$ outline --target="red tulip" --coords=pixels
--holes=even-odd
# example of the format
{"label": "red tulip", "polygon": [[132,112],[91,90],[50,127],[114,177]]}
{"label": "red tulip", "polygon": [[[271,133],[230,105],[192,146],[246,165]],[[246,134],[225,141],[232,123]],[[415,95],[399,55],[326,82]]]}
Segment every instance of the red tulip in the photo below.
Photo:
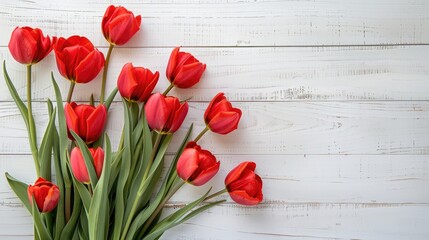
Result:
{"label": "red tulip", "polygon": [[262,189],[263,184],[261,178],[254,171],[257,165],[253,162],[243,162],[231,171],[227,176],[225,180],[225,184],[231,198],[236,202],[243,205],[255,205],[261,202],[263,198]]}
{"label": "red tulip", "polygon": [[176,97],[169,96],[167,97],[159,93],[154,93],[148,100],[145,105],[145,112],[148,123],[151,128],[156,131],[160,133],[173,133],[180,127],[184,120],[187,114],[188,110],[188,106],[187,102],[181,104]]}
{"label": "red tulip", "polygon": [[132,63],[126,63],[123,67],[118,79],[117,85],[121,96],[128,100],[140,102],[145,102],[150,96],[158,81],[159,75],[159,71],[154,74],[148,69],[141,67],[133,67]]}
{"label": "red tulip", "polygon": [[58,40],[54,47],[57,65],[59,71],[62,76],[71,81],[78,83],[86,83],[94,79],[102,69],[105,61],[103,53],[97,50],[87,38],[75,35],[66,39],[61,37]]}
{"label": "red tulip", "polygon": [[[97,140],[103,132],[106,120],[107,115],[107,111],[104,105],[99,105],[96,107],[90,105],[82,104],[78,105],[74,102],[66,104],[64,109],[66,120],[67,126],[69,130],[73,130],[81,139],[87,143],[91,143]],[[69,135],[70,139],[74,139]]]}
{"label": "red tulip", "polygon": [[27,189],[28,198],[31,204],[33,204],[33,197],[35,201],[38,208],[40,212],[45,213],[51,212],[57,206],[60,196],[60,191],[58,187],[53,183],[48,181],[41,177],[39,177],[34,185],[29,185]]}
{"label": "red tulip", "polygon": [[[88,171],[81,151],[78,147],[76,147],[71,151],[70,158],[70,163],[72,170],[73,174],[78,181],[83,183],[88,184],[90,183],[90,179]],[[98,178],[100,178],[103,167],[104,159],[104,152],[102,148],[98,147],[97,149],[91,148],[89,148],[92,157],[94,168]]]}
{"label": "red tulip", "polygon": [[206,64],[202,63],[189,53],[185,52],[179,52],[180,48],[176,47],[171,53],[166,72],[167,78],[171,83],[180,88],[187,88],[191,87],[200,81],[202,75],[206,68]]}
{"label": "red tulip", "polygon": [[141,16],[134,17],[134,15],[132,12],[121,6],[116,7],[111,4],[106,10],[102,20],[102,28],[103,34],[107,41],[115,45],[122,45],[129,41],[134,34],[140,29],[141,20]]}
{"label": "red tulip", "polygon": [[178,160],[177,165],[177,172],[179,177],[185,181],[190,183],[196,186],[200,186],[204,184],[210,180],[218,171],[220,166],[220,162],[216,160],[215,156],[207,150],[201,149],[201,147],[194,142],[190,142],[185,149]]}
{"label": "red tulip", "polygon": [[237,129],[238,125],[240,119],[242,114],[241,110],[237,108],[233,108],[230,102],[226,98],[223,93],[218,93],[213,99],[206,110],[204,116],[206,124],[210,130],[216,133],[223,134],[227,134],[236,129]]}
{"label": "red tulip", "polygon": [[20,63],[25,64],[34,64],[40,61],[48,55],[52,49],[56,39],[54,36],[51,41],[49,36],[44,36],[41,30],[37,28],[25,27],[16,27],[12,33],[8,47],[14,59]]}

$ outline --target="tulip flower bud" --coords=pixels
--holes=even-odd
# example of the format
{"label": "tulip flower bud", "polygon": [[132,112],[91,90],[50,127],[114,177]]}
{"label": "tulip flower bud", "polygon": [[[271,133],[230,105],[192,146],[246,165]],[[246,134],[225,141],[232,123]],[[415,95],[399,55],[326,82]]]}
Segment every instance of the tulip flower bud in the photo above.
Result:
{"label": "tulip flower bud", "polygon": [[218,171],[220,166],[220,162],[216,160],[215,156],[207,150],[201,149],[201,147],[194,142],[190,142],[185,149],[178,160],[177,165],[177,172],[179,177],[185,181],[190,183],[196,186],[200,186],[204,184],[210,180]]}
{"label": "tulip flower bud", "polygon": [[218,93],[213,99],[210,103],[205,112],[204,116],[205,122],[208,128],[213,132],[221,134],[227,134],[236,129],[237,129],[238,125],[240,119],[242,114],[241,110],[237,108],[233,108],[230,102],[226,98],[223,93]]}
{"label": "tulip flower bud", "polygon": [[188,110],[188,106],[187,102],[181,104],[176,97],[169,96],[167,97],[159,93],[154,93],[148,100],[145,105],[145,112],[148,124],[151,128],[159,133],[164,134],[174,133],[182,124],[187,114]]}
{"label": "tulip flower bud", "polygon": [[[70,103],[67,103],[64,108],[65,116],[68,130],[73,130],[84,141],[88,144],[93,142],[97,140],[103,132],[107,116],[107,111],[104,105],[101,104],[96,107],[91,105],[81,104],[79,105],[74,102]],[[69,137],[72,141],[74,139],[69,133]]]}
{"label": "tulip flower bud", "polygon": [[123,67],[118,78],[117,86],[121,96],[130,101],[145,102],[150,96],[158,81],[159,77],[159,71],[154,74],[148,69],[141,67],[133,67],[132,63],[126,63]]}
{"label": "tulip flower bud", "polygon": [[225,180],[225,184],[231,198],[236,202],[243,205],[255,205],[261,202],[263,198],[262,189],[263,184],[261,178],[254,171],[257,165],[253,162],[243,162],[237,166],[237,167],[230,171]]}
{"label": "tulip flower bud", "polygon": [[51,41],[49,36],[44,36],[41,30],[37,28],[25,27],[16,27],[12,33],[8,47],[14,59],[20,63],[25,64],[34,64],[40,61],[48,55],[52,49],[56,39],[54,36]]}
{"label": "tulip flower bud", "polygon": [[93,45],[87,38],[75,35],[66,39],[61,37],[54,46],[54,50],[58,69],[61,75],[72,82],[81,83],[85,83],[89,82],[95,78],[104,66],[105,61],[103,53],[96,49]]}
{"label": "tulip flower bud", "polygon": [[121,6],[116,7],[111,4],[106,10],[102,20],[102,28],[103,34],[106,40],[112,44],[117,45],[122,45],[129,41],[134,34],[140,29],[141,20],[141,16],[134,17],[134,15],[132,12]]}
{"label": "tulip flower bud", "polygon": [[60,191],[58,187],[53,183],[48,181],[41,177],[39,177],[34,185],[29,185],[27,189],[28,198],[31,204],[33,204],[33,197],[35,201],[38,208],[40,212],[45,213],[51,212],[57,206],[60,196]]}
{"label": "tulip flower bud", "polygon": [[180,48],[176,47],[171,53],[170,57],[166,71],[167,79],[173,84],[177,87],[182,88],[189,88],[191,87],[200,81],[201,77],[204,72],[206,68],[206,64],[199,62],[194,56],[189,53],[185,52],[179,52]]}
{"label": "tulip flower bud", "polygon": [[[82,183],[88,184],[90,183],[90,179],[88,171],[81,151],[78,147],[76,147],[71,151],[70,158],[70,163],[72,170],[73,174],[78,181]],[[98,178],[100,178],[103,167],[104,159],[104,152],[102,148],[98,147],[97,149],[91,148],[89,148],[92,157],[94,168]]]}

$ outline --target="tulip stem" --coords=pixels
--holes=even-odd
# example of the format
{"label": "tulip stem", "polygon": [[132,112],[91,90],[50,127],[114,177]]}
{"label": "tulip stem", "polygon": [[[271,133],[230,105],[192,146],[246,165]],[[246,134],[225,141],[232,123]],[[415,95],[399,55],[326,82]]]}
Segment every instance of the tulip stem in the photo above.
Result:
{"label": "tulip stem", "polygon": [[171,82],[167,89],[163,92],[163,94],[165,97],[174,86],[173,82],[172,84]]}
{"label": "tulip stem", "polygon": [[67,102],[70,103],[71,101],[71,100],[73,93],[75,85],[75,83],[76,82],[72,81],[71,80],[69,90],[67,98]]}
{"label": "tulip stem", "polygon": [[[41,176],[40,173],[40,165],[38,159],[37,138],[36,140],[35,124],[32,111],[31,87],[31,69],[32,65],[28,63],[27,68],[27,106],[28,122],[29,138],[30,146],[36,170],[37,176]],[[48,176],[44,176],[42,177],[46,177]]]}
{"label": "tulip stem", "polygon": [[223,194],[229,191],[225,188],[226,189],[223,189],[206,197],[204,200],[205,201],[218,196]]}
{"label": "tulip stem", "polygon": [[202,136],[210,129],[206,126],[204,130],[202,130],[198,136],[194,139],[194,142],[198,142],[202,137]]}
{"label": "tulip stem", "polygon": [[109,47],[105,62],[104,68],[103,70],[102,83],[100,99],[100,104],[103,104],[104,102],[105,89],[107,76],[108,66],[109,68],[109,62],[112,51],[114,47],[114,45],[112,44],[110,44]]}
{"label": "tulip stem", "polygon": [[71,185],[66,185],[65,188],[66,192],[65,193],[65,216],[66,222],[68,222],[70,218],[71,214]]}

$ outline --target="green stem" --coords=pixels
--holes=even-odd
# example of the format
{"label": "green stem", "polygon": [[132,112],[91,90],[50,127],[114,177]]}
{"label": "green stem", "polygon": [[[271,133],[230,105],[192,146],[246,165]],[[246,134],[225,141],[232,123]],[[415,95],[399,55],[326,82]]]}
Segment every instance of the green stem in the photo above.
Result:
{"label": "green stem", "polygon": [[[71,215],[71,185],[66,185],[65,188],[66,189],[65,196],[65,214],[66,224],[69,220]],[[77,194],[76,192],[75,194]]]}
{"label": "green stem", "polygon": [[156,140],[151,153],[148,164],[145,171],[143,179],[145,180],[147,177],[152,166],[153,161],[155,157],[159,146],[162,138],[162,134],[158,133],[154,133],[157,135]]}
{"label": "green stem", "polygon": [[223,189],[206,197],[204,200],[205,201],[209,200],[210,199],[218,196],[223,194],[224,193],[228,192],[229,191],[225,188],[226,189]]}
{"label": "green stem", "polygon": [[142,232],[145,232],[159,213],[170,198],[183,186],[185,182],[184,181],[180,181],[182,182],[177,183],[168,193],[161,203],[158,206],[147,221],[144,224]]}
{"label": "green stem", "polygon": [[69,90],[67,98],[67,102],[70,103],[71,101],[71,100],[73,93],[75,85],[75,83],[76,82],[72,81],[71,80]]}
{"label": "green stem", "polygon": [[207,131],[209,131],[209,128],[206,126],[204,130],[202,130],[198,136],[194,139],[194,142],[198,142]]}
{"label": "green stem", "polygon": [[103,71],[102,82],[101,93],[100,100],[100,104],[103,104],[104,102],[105,89],[107,76],[108,66],[109,68],[109,62],[112,51],[114,47],[114,45],[112,44],[110,44],[109,47],[105,62],[104,68]]}
{"label": "green stem", "polygon": [[173,82],[172,84],[171,82],[167,89],[163,92],[163,94],[165,97],[174,86]]}
{"label": "green stem", "polygon": [[28,116],[29,138],[30,146],[35,165],[37,176],[40,176],[40,165],[38,159],[37,139],[36,138],[35,124],[32,111],[31,89],[31,64],[30,64],[28,65],[27,66],[27,104]]}

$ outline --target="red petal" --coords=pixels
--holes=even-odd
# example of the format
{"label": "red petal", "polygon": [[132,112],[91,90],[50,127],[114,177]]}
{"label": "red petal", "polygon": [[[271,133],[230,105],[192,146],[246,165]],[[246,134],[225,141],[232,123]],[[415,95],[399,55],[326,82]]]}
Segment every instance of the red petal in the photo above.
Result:
{"label": "red petal", "polygon": [[190,148],[189,149],[185,149],[181,155],[177,163],[177,172],[180,178],[181,178],[185,181],[193,181],[190,178],[193,174],[198,168],[198,162],[199,162],[198,158],[198,154],[197,150]]}
{"label": "red petal", "polygon": [[134,73],[134,69],[135,69],[132,64],[133,63],[128,63],[123,66],[123,67],[119,75],[117,83],[118,89],[122,97],[132,100],[135,100],[132,98],[133,94],[133,93],[136,89],[138,85],[138,81]]}
{"label": "red petal", "polygon": [[256,169],[256,163],[252,162],[242,162],[236,167],[230,171],[230,172],[225,179],[225,185],[227,186],[231,183],[239,179],[243,171],[246,169],[253,171]]}
{"label": "red petal", "polygon": [[209,121],[208,117],[214,104],[215,104],[220,101],[224,99],[226,99],[223,92],[219,92],[211,101],[206,110],[204,114],[204,118],[207,125]]}
{"label": "red petal", "polygon": [[221,134],[225,134],[229,133],[234,130],[237,129],[239,121],[241,116],[239,113],[235,112],[219,112],[213,119],[212,118],[208,124],[210,130],[216,133]]}
{"label": "red petal", "polygon": [[167,78],[170,82],[173,81],[173,73],[177,65],[178,60],[177,58],[180,48],[181,47],[178,47],[174,48],[170,56],[166,71],[166,74]]}

